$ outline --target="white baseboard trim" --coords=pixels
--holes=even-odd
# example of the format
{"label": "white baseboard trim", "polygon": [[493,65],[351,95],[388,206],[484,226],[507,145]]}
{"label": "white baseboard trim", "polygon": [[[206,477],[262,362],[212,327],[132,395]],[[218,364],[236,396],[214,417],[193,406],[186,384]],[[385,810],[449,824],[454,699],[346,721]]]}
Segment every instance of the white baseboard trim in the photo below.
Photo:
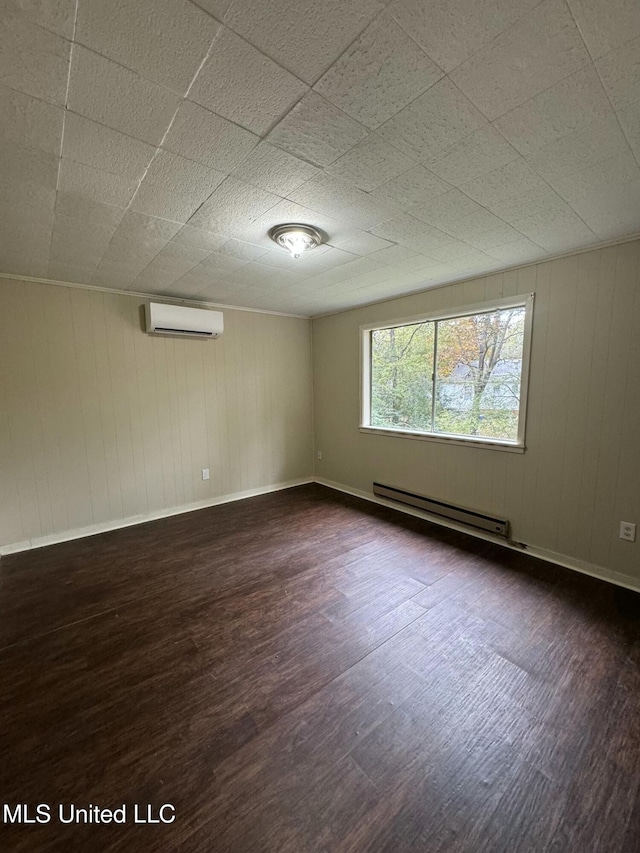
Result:
{"label": "white baseboard trim", "polygon": [[455,522],[432,515],[418,509],[396,503],[377,496],[370,492],[352,488],[340,483],[316,476],[315,482],[333,489],[389,508],[455,530],[546,561],[640,593],[640,582],[623,574],[561,554],[526,543],[519,544],[511,543],[503,538],[481,530],[477,530]]}
{"label": "white baseboard trim", "polygon": [[159,510],[121,519],[98,523],[90,526],[51,534],[5,545],[0,545],[0,557],[24,551],[95,535],[152,521],[248,498],[315,482],[313,478],[299,478],[299,479],[243,491],[195,502],[177,507]]}

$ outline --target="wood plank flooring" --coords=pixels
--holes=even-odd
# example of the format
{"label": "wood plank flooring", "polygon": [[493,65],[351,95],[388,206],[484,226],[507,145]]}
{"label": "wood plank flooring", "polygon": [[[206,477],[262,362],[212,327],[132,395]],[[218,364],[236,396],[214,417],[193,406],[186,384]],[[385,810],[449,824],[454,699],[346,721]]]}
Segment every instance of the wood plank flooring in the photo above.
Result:
{"label": "wood plank flooring", "polygon": [[[51,805],[50,824],[0,825],[1,851],[128,851],[162,853],[353,851],[458,853],[637,853],[640,848],[640,626],[636,596],[598,581],[318,486],[310,485],[5,558],[0,563],[0,804]],[[129,809],[125,825],[59,824],[59,804]],[[174,805],[177,819],[169,825],[135,825],[130,814],[135,804]]]}

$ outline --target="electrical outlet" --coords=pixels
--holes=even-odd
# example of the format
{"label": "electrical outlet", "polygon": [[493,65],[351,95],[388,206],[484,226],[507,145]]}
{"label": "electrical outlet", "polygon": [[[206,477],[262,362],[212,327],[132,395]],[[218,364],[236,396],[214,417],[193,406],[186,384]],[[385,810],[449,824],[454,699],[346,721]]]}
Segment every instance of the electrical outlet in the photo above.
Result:
{"label": "electrical outlet", "polygon": [[202,471],[202,480],[209,480],[209,468],[203,468]]}
{"label": "electrical outlet", "polygon": [[635,542],[636,538],[636,524],[630,522],[620,521],[620,528],[619,537],[624,540]]}
{"label": "electrical outlet", "polygon": [[322,452],[323,451],[319,450],[317,452],[317,459],[321,461],[322,459]]}

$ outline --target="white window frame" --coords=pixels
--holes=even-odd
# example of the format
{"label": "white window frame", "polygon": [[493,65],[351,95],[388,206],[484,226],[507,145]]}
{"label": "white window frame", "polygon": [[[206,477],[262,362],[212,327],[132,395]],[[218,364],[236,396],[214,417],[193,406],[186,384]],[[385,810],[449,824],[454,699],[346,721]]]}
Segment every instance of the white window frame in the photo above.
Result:
{"label": "white window frame", "polygon": [[[382,322],[360,325],[360,432],[371,434],[423,440],[453,445],[476,446],[490,449],[522,453],[526,448],[525,437],[533,315],[534,292],[465,306]],[[516,440],[455,435],[371,426],[371,332],[429,321],[445,320],[516,307],[525,307],[524,333],[520,399],[518,419],[518,433]]]}

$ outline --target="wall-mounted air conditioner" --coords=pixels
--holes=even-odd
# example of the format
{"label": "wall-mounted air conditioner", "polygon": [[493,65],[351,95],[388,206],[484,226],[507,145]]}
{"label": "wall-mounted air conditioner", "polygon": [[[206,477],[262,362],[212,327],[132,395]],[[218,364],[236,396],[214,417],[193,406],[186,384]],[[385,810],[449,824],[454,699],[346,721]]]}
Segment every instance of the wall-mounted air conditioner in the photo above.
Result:
{"label": "wall-mounted air conditioner", "polygon": [[218,338],[223,332],[223,316],[222,312],[198,308],[194,308],[149,302],[145,307],[146,325],[146,331],[154,334],[178,336],[187,336],[208,339]]}

